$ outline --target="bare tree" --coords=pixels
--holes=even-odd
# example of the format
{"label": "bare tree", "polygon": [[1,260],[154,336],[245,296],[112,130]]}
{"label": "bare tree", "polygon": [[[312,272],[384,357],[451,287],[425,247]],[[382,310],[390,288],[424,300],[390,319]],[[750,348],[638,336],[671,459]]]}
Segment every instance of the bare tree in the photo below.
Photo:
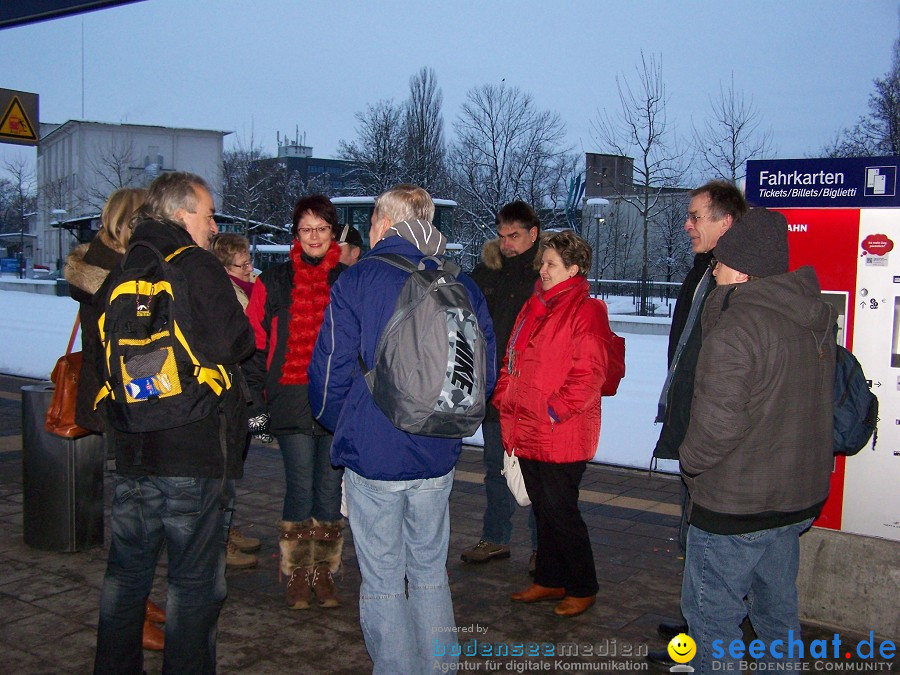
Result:
{"label": "bare tree", "polygon": [[377,195],[391,187],[406,180],[406,173],[403,166],[404,150],[406,137],[403,124],[404,116],[403,109],[390,100],[382,100],[373,105],[368,105],[365,111],[356,113],[358,123],[356,140],[350,142],[340,141],[337,152],[341,158],[353,162],[356,166],[353,174],[351,191],[360,195]]}
{"label": "bare tree", "polygon": [[746,160],[769,158],[772,153],[772,130],[761,128],[761,116],[752,99],[735,90],[733,73],[727,90],[720,82],[719,98],[710,99],[710,115],[701,128],[693,127],[693,143],[695,152],[701,163],[705,179],[721,179],[736,183],[746,175]]}
{"label": "bare tree", "polygon": [[275,161],[257,145],[251,135],[249,142],[239,142],[235,149],[226,151],[223,156],[223,190],[221,211],[244,220],[244,234],[249,236],[255,226],[253,221],[279,227],[289,221],[293,205],[306,188],[297,171],[289,172],[285,166]]}
{"label": "bare tree", "polygon": [[853,127],[841,130],[834,141],[823,149],[825,156],[840,157],[894,155],[900,154],[900,38],[894,43],[891,69],[881,78],[876,78],[873,83],[874,89],[868,100],[869,114],[861,117]]}
{"label": "bare tree", "polygon": [[84,206],[96,212],[100,211],[111,193],[119,188],[144,186],[152,180],[153,176],[145,172],[140,164],[132,139],[128,137],[115,137],[101,146],[99,143],[90,155],[87,168],[95,174],[96,180],[87,182],[92,186],[79,196]]}
{"label": "bare tree", "polygon": [[442,94],[437,85],[436,76],[433,69],[424,67],[410,78],[410,94],[405,106],[405,154],[404,161],[407,180],[424,188],[436,196],[444,194],[447,188],[444,135],[443,133]]}
{"label": "bare tree", "polygon": [[684,230],[685,216],[690,198],[687,192],[676,192],[663,195],[661,201],[663,205],[656,217],[654,232],[654,253],[651,263],[656,274],[666,282],[681,281],[690,269],[693,261],[693,254],[690,241]]}
{"label": "bare tree", "polygon": [[456,241],[471,239],[473,243],[483,239],[498,210],[506,203],[518,199],[526,201],[543,213],[548,207],[551,212],[566,200],[566,183],[574,164],[568,148],[564,146],[565,126],[557,112],[538,109],[530,95],[518,89],[501,85],[481,85],[470,90],[455,125],[456,139],[450,153],[450,172],[458,207],[456,217],[459,231]]}
{"label": "bare tree", "polygon": [[592,226],[594,236],[590,237],[593,248],[595,273],[596,277],[602,279],[621,279],[638,276],[639,264],[634,262],[634,249],[640,233],[640,224],[635,210],[620,199],[613,199],[602,219]]}
{"label": "bare tree", "polygon": [[3,161],[3,167],[8,174],[10,178],[0,178],[0,232],[20,232],[23,236],[27,228],[27,215],[36,209],[35,176],[29,161],[22,157],[13,157]]}
{"label": "bare tree", "polygon": [[[666,115],[667,96],[663,80],[661,63],[654,57],[647,58],[642,51],[640,64],[636,69],[636,78],[631,82],[623,76],[616,76],[619,108],[614,115],[605,110],[599,113],[594,125],[598,143],[611,154],[634,157],[635,181],[635,194],[618,196],[637,210],[642,224],[642,252],[641,281],[649,281],[649,255],[650,225],[662,207],[659,201],[663,190],[676,185],[684,173],[683,156]],[[642,288],[640,314],[648,312],[647,293]]]}
{"label": "bare tree", "polygon": [[244,235],[248,233],[251,221],[262,221],[264,217],[267,181],[265,173],[258,170],[258,161],[266,156],[258,146],[253,145],[252,140],[249,148],[239,144],[237,148],[223,152],[223,190],[221,212],[244,220]]}

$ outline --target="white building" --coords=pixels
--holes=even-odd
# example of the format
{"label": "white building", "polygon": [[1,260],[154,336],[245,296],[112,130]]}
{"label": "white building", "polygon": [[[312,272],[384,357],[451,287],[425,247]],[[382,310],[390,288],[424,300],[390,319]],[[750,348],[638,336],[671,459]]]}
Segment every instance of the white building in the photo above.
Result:
{"label": "white building", "polygon": [[38,189],[38,211],[35,262],[56,269],[69,250],[80,241],[88,239],[89,230],[98,228],[98,214],[109,193],[120,187],[142,187],[163,171],[188,171],[200,175],[210,183],[215,197],[222,193],[223,137],[231,132],[128,124],[111,124],[74,120],[61,124],[42,124],[37,165]]}

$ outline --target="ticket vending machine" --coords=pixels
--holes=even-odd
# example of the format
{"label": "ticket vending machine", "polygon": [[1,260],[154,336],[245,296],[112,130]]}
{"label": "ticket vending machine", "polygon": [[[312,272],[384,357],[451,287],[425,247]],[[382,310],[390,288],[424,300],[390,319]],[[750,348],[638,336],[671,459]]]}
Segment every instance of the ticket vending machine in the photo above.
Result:
{"label": "ticket vending machine", "polygon": [[900,408],[900,251],[896,250],[900,237],[900,186],[898,182],[899,157],[878,157],[748,161],[746,191],[749,204],[782,211],[789,223],[790,269],[806,265],[815,267],[825,299],[836,307],[838,318],[838,340],[857,356],[880,403],[877,444],[870,444],[854,457],[835,457],[830,496],[816,526],[900,541]]}

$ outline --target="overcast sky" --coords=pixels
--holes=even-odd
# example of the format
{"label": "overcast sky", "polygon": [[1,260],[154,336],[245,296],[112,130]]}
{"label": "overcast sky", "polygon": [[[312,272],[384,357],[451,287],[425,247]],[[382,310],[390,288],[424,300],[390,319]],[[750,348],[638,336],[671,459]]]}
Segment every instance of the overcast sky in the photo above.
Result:
{"label": "overcast sky", "polygon": [[[865,112],[872,81],[887,72],[898,31],[898,4],[892,0],[845,2],[835,0],[731,2],[708,0],[672,2],[608,0],[548,2],[544,0],[439,2],[332,0],[146,0],[129,5],[0,31],[0,87],[39,93],[41,121],[58,123],[73,119],[227,130],[226,148],[253,141],[274,155],[278,130],[293,137],[297,126],[318,157],[334,157],[340,140],[354,138],[355,113],[382,98],[405,99],[410,76],[422,66],[433,67],[443,94],[447,138],[468,88],[504,81],[532,94],[539,107],[558,111],[566,124],[571,145],[577,151],[601,151],[591,127],[599,108],[616,108],[616,75],[633,77],[642,52],[661,57],[669,101],[668,118],[685,134],[707,114],[710,99],[733,74],[736,87],[752,98],[773,134],[778,158],[811,156]],[[0,160],[16,153],[36,154],[3,143]],[[84,36],[84,113],[82,117],[82,28]]]}

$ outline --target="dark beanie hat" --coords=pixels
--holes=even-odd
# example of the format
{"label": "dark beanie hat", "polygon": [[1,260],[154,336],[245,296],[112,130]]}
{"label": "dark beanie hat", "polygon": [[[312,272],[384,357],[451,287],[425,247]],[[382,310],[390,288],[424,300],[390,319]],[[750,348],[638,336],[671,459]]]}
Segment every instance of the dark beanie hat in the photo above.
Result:
{"label": "dark beanie hat", "polygon": [[715,258],[734,270],[756,277],[764,277],[787,273],[788,265],[787,220],[781,213],[762,208],[756,208],[749,211],[720,237],[713,252]]}
{"label": "dark beanie hat", "polygon": [[338,244],[346,243],[361,249],[363,245],[361,236],[357,229],[350,225],[342,225],[337,228]]}

